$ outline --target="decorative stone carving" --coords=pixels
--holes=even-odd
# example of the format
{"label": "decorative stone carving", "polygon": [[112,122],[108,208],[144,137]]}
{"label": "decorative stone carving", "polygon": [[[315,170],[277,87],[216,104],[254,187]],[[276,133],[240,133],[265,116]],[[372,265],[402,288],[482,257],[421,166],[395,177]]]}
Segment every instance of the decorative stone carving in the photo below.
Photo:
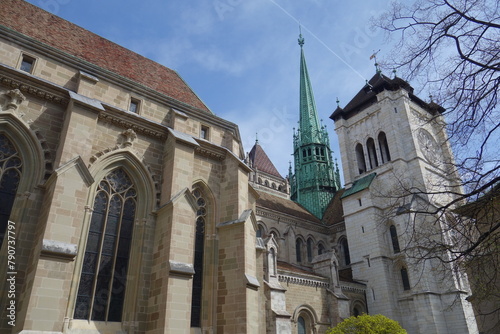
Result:
{"label": "decorative stone carving", "polygon": [[166,137],[166,133],[165,133],[141,126],[136,124],[130,120],[127,120],[104,112],[100,112],[98,116],[99,120],[108,123],[124,128],[133,130],[137,133],[143,134],[143,135],[161,140],[165,140],[167,136]]}
{"label": "decorative stone carving", "polygon": [[131,147],[136,138],[137,140],[137,135],[134,130],[133,130],[129,128],[125,131],[121,133],[121,137],[122,136],[124,140],[122,143],[122,147]]}
{"label": "decorative stone carving", "polygon": [[43,90],[39,88],[13,80],[10,78],[0,75],[0,84],[13,88],[14,90],[18,90],[23,93],[32,95],[42,99],[56,103],[65,106],[69,102],[65,99]]}
{"label": "decorative stone carving", "polygon": [[0,95],[0,106],[1,110],[13,110],[11,111],[17,110],[17,109],[22,102],[26,99],[19,89],[14,89],[5,92]]}

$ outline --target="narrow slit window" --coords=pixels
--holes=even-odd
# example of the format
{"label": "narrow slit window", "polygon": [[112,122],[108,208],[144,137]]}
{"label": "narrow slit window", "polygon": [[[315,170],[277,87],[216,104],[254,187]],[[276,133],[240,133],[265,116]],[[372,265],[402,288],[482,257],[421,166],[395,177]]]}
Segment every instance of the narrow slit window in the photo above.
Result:
{"label": "narrow slit window", "polygon": [[140,101],[136,99],[132,98],[131,98],[130,102],[129,109],[130,112],[138,114],[139,112],[140,105]]}
{"label": "narrow slit window", "polygon": [[200,133],[200,138],[207,140],[209,140],[209,128],[206,126],[201,126]]}
{"label": "narrow slit window", "polygon": [[35,61],[35,58],[25,55],[23,55],[22,58],[20,66],[20,70],[24,71],[28,73],[32,73]]}

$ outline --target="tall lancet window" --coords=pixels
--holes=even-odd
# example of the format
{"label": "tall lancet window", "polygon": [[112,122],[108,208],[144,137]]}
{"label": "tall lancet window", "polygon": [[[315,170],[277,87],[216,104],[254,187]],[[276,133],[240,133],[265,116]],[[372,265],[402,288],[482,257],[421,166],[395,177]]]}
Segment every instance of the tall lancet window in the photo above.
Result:
{"label": "tall lancet window", "polygon": [[380,153],[381,153],[382,163],[385,163],[390,161],[391,160],[388,143],[387,140],[386,135],[384,132],[380,132],[378,138]]}
{"label": "tall lancet window", "polygon": [[298,238],[297,240],[296,238],[296,261],[300,263],[302,260],[302,240]]}
{"label": "tall lancet window", "polygon": [[97,321],[121,321],[126,285],[128,265],[136,207],[137,196],[135,187],[127,173],[120,167],[111,172],[100,181],[95,197],[80,281],[75,308],[74,319],[87,319]]}
{"label": "tall lancet window", "polygon": [[366,145],[367,147],[368,154],[370,166],[370,169],[376,168],[379,165],[377,156],[376,152],[375,143],[373,139],[374,138],[369,138]]}
{"label": "tall lancet window", "polygon": [[356,146],[355,150],[356,152],[356,157],[358,166],[358,170],[359,174],[366,172],[366,164],[364,154],[363,146],[359,143]]}
{"label": "tall lancet window", "polygon": [[13,144],[4,134],[0,134],[0,248],[2,245],[3,239],[4,239],[9,219],[22,173],[22,161],[17,150]]}
{"label": "tall lancet window", "polygon": [[399,253],[400,251],[399,241],[398,238],[396,227],[393,225],[391,225],[390,228],[390,233],[393,249],[394,253]]}
{"label": "tall lancet window", "polygon": [[307,241],[307,256],[308,262],[312,262],[313,256],[313,242],[311,238],[310,237]]}
{"label": "tall lancet window", "polygon": [[203,268],[204,248],[205,226],[207,213],[206,202],[201,191],[198,189],[194,189],[193,194],[196,199],[198,208],[197,211],[194,256],[194,269],[195,273],[193,277],[191,312],[191,327],[201,327],[202,294],[203,280]]}

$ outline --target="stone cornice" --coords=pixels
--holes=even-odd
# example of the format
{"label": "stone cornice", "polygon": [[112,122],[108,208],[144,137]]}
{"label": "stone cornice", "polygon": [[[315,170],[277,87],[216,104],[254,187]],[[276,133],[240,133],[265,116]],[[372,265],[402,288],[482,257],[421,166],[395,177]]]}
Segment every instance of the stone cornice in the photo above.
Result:
{"label": "stone cornice", "polygon": [[221,161],[225,159],[225,154],[216,151],[208,148],[206,147],[196,147],[195,150],[196,154],[209,158],[214,160]]}
{"label": "stone cornice", "polygon": [[364,294],[366,291],[366,286],[362,286],[361,284],[352,283],[340,281],[340,287],[343,292],[352,292],[360,294]]}
{"label": "stone cornice", "polygon": [[151,121],[134,114],[128,113],[128,112],[112,108],[108,105],[105,105],[105,111],[100,112],[98,116],[99,120],[126,129],[131,129],[137,133],[160,140],[165,140],[167,137],[167,127],[165,126]]}
{"label": "stone cornice", "polygon": [[208,141],[196,138],[196,142],[200,145],[195,149],[195,153],[202,156],[215,160],[220,161],[224,160],[226,157],[227,150],[224,148],[216,145]]}
{"label": "stone cornice", "polygon": [[[0,64],[0,84],[11,89],[19,89],[24,94],[34,96],[38,98],[64,106],[66,106],[69,101],[66,89],[35,77],[28,74],[9,67],[2,64]],[[44,85],[47,89],[39,88]]]}
{"label": "stone cornice", "polygon": [[332,233],[337,233],[342,232],[346,230],[345,224],[343,221],[342,223],[329,226],[328,227],[329,232]]}
{"label": "stone cornice", "polygon": [[324,288],[329,288],[329,283],[327,279],[322,280],[320,279],[308,278],[297,276],[279,274],[278,276],[278,280],[287,284],[292,284],[308,286]]}

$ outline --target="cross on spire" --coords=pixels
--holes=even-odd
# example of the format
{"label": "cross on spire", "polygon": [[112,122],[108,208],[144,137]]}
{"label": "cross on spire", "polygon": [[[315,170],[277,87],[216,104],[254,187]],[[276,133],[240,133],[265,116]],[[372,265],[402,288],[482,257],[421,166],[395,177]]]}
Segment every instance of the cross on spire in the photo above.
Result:
{"label": "cross on spire", "polygon": [[301,33],[301,27],[299,24],[299,35],[298,44],[300,45],[301,49],[305,43],[305,39],[303,37]]}

